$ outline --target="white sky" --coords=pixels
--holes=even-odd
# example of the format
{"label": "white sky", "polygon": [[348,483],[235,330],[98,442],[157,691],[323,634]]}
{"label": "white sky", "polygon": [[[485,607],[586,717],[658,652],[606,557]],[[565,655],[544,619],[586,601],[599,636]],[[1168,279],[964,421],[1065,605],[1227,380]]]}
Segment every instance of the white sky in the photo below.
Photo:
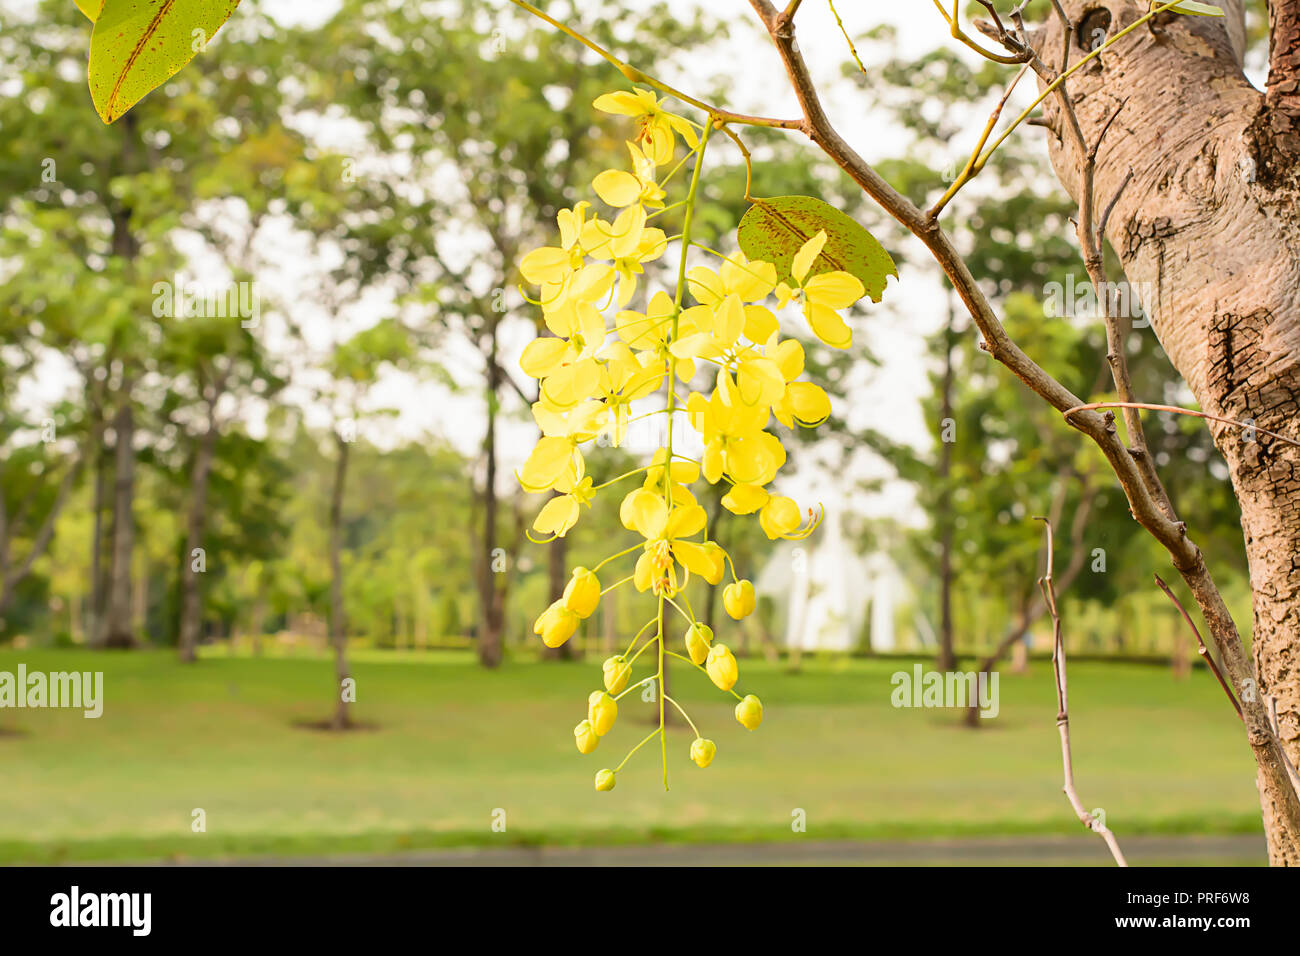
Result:
{"label": "white sky", "polygon": [[[931,271],[915,266],[903,271],[901,284],[892,280],[883,305],[871,306],[855,328],[883,361],[881,367],[860,371],[852,391],[850,417],[855,424],[873,427],[895,439],[923,448],[930,442],[920,414],[919,400],[929,387],[923,358],[925,337],[936,330],[945,317],[944,299]],[[819,83],[824,102],[842,134],[870,161],[898,155],[904,145],[901,133],[873,113],[869,95],[843,79],[841,69],[849,54],[826,2],[808,2],[799,13],[799,41]],[[373,404],[401,410],[394,420],[365,425],[366,437],[380,444],[431,435],[444,436],[466,453],[475,453],[481,441],[485,415],[480,399],[393,373],[372,390]],[[862,512],[916,519],[908,488],[896,483],[883,495],[865,497],[853,490],[860,479],[884,473],[867,455],[843,469],[818,466],[808,451],[790,464],[780,488],[806,504],[816,500]],[[798,115],[775,52],[764,46],[756,54],[750,34],[735,28],[733,39],[697,65],[701,76],[736,69],[733,109],[767,115]],[[839,0],[837,6],[851,36],[884,21],[898,27],[898,54],[919,54],[951,40],[937,11],[923,0],[889,3],[879,0]],[[342,335],[339,320],[309,305],[312,279],[301,252],[281,236],[273,258],[283,267],[261,280],[294,305],[296,318],[310,329],[313,347],[324,349]],[[500,437],[504,491],[514,467],[527,455],[537,434],[530,421],[505,424]],[[324,21],[337,6],[335,0],[266,0],[268,10],[284,22],[310,24]],[[440,359],[462,382],[474,381],[482,362],[468,345],[451,341]],[[715,0],[707,5],[714,15],[749,20],[753,15],[747,0]],[[350,317],[350,330],[368,325],[386,314],[382,303],[373,303]],[[314,408],[304,389],[288,396],[307,407],[315,424],[328,423],[328,411]],[[46,375],[33,401],[55,397],[59,374]],[[526,340],[515,335],[505,360],[512,367]],[[980,129],[986,116],[972,104],[967,128]],[[689,91],[693,77],[668,75],[663,78]],[[953,156],[935,157],[936,166],[946,167],[963,146],[954,143]],[[676,8],[689,11],[699,0],[671,0]],[[285,341],[268,322],[268,342]],[[611,72],[611,89],[623,86],[622,78]],[[206,55],[220,56],[220,36]],[[913,248],[909,260],[925,261]],[[634,9],[642,0],[628,0]]]}

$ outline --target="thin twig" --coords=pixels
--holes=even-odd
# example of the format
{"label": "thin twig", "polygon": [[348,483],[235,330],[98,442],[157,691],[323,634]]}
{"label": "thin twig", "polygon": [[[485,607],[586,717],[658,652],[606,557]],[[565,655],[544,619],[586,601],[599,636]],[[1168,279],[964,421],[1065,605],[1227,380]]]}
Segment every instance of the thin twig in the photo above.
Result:
{"label": "thin twig", "polygon": [[[1268,701],[1268,709],[1271,726],[1275,735],[1280,735],[1280,726],[1277,714],[1277,698],[1269,694]],[[1300,795],[1300,775],[1284,750],[1283,757],[1290,776],[1293,788]]]}
{"label": "thin twig", "polygon": [[1054,647],[1052,657],[1058,701],[1057,724],[1061,740],[1064,780],[1063,790],[1081,823],[1103,838],[1118,866],[1127,867],[1127,863],[1114,835],[1099,818],[1085,809],[1075,787],[1069,730],[1068,693],[1066,670],[1066,657],[1053,580],[1053,530],[1050,518],[1036,517],[1045,524],[1047,540],[1047,573],[1038,581],[1044,601],[1052,618]]}
{"label": "thin twig", "polygon": [[834,0],[828,0],[828,5],[845,40],[848,46],[849,50],[861,73],[867,72],[857,52],[853,42],[845,27],[843,22],[834,5]]}
{"label": "thin twig", "polygon": [[1080,405],[1066,410],[1062,413],[1065,418],[1082,411],[1115,408],[1131,408],[1176,413],[1229,425],[1242,429],[1248,429],[1263,434],[1290,445],[1300,447],[1300,442],[1254,425],[1182,407],[1151,403],[1133,402],[1115,402],[1108,401]]}
{"label": "thin twig", "polygon": [[1195,635],[1198,645],[1198,652],[1214,675],[1232,704],[1239,718],[1244,722],[1245,718],[1240,705],[1223,676],[1209,651],[1197,627],[1179,599],[1159,575],[1154,574],[1155,581],[1175,605]]}

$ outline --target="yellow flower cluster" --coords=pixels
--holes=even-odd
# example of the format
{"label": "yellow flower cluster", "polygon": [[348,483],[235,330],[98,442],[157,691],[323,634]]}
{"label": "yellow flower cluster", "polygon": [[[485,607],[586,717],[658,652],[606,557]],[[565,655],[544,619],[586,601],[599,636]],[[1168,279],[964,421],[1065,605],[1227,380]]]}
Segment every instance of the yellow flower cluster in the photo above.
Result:
{"label": "yellow flower cluster", "polygon": [[[814,427],[830,417],[830,400],[820,386],[804,380],[805,350],[796,339],[781,337],[778,317],[765,303],[800,306],[811,332],[831,347],[848,348],[853,333],[838,313],[865,295],[861,281],[848,273],[814,268],[828,238],[821,231],[798,250],[788,278],[780,282],[774,263],[715,253],[690,239],[691,224],[710,125],[700,127],[667,111],[653,93],[641,89],[599,96],[595,109],[633,119],[636,133],[628,144],[629,168],[602,171],[591,184],[598,199],[611,210],[603,215],[585,201],[558,213],[559,244],[531,250],[518,264],[524,280],[540,290],[536,300],[548,332],[523,350],[522,371],[539,381],[539,398],[531,410],[542,435],[517,476],[526,492],[552,493],[532,525],[540,535],[566,536],[599,489],[587,475],[582,446],[603,437],[616,447],[624,442],[634,403],[665,394],[665,406],[648,413],[667,415],[667,440],[647,465],[614,482],[643,473],[642,484],[624,495],[619,510],[620,521],[641,542],[594,567],[576,569],[564,595],[538,617],[534,629],[551,648],[564,643],[596,608],[603,592],[596,574],[604,564],[639,550],[628,582],[658,599],[656,614],[633,640],[626,653],[604,662],[604,691],[592,692],[587,717],[574,730],[578,750],[590,754],[616,721],[618,697],[650,682],[657,687],[662,739],[664,706],[663,684],[664,657],[676,656],[705,672],[715,685],[737,697],[736,719],[750,730],[762,721],[759,698],[735,693],[738,670],[734,654],[695,618],[683,590],[693,575],[716,587],[731,570],[722,605],[737,621],[755,610],[753,583],[737,579],[729,554],[708,536],[708,517],[690,489],[698,480],[729,485],[721,504],[736,515],[756,514],[768,538],[800,538],[812,532],[820,518],[768,489],[787,459],[783,445],[768,425]],[[641,311],[632,307],[648,265],[664,257],[672,241],[682,250],[674,293],[652,291]],[[674,452],[673,428],[684,417],[705,448],[699,461]],[[666,650],[665,604],[686,620],[685,656]],[[696,158],[686,199],[668,208],[666,185],[692,155]],[[658,672],[628,687],[636,658],[651,646],[658,650]],[[685,206],[683,234],[670,237],[650,221],[676,206]],[[700,768],[711,764],[717,747],[697,734],[689,755]],[[696,250],[719,256],[719,267],[689,266],[688,256]],[[658,171],[675,157],[679,137],[690,147],[687,157],[664,176]],[[620,766],[597,774],[596,789],[612,790]],[[707,369],[712,386],[701,392],[689,388]]]}

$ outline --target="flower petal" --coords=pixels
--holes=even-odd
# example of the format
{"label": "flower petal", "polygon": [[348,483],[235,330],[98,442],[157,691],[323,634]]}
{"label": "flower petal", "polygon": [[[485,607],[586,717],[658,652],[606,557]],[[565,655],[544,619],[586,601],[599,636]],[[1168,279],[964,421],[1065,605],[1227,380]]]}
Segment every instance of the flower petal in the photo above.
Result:
{"label": "flower petal", "polygon": [[793,257],[791,271],[794,278],[802,284],[813,262],[821,252],[827,240],[827,233],[821,229],[814,237],[807,241]]}

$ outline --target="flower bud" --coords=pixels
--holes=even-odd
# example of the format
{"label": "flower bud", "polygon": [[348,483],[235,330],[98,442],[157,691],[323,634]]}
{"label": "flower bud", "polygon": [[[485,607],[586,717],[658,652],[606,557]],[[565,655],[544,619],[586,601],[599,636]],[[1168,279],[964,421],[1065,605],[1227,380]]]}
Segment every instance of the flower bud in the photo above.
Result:
{"label": "flower bud", "polygon": [[696,738],[693,742],[690,749],[690,758],[701,768],[708,767],[714,758],[716,751],[716,747],[713,741],[703,738]]}
{"label": "flower bud", "polygon": [[696,623],[687,629],[685,636],[685,645],[691,660],[697,665],[702,665],[706,659],[714,636],[711,628],[706,625]]}
{"label": "flower bud", "polygon": [[549,647],[559,647],[575,633],[579,623],[578,616],[564,607],[561,601],[557,601],[550,605],[537,619],[534,625],[534,632],[542,636],[544,643]]}
{"label": "flower bud", "polygon": [[752,613],[756,605],[756,598],[753,584],[748,580],[743,579],[728,586],[724,589],[723,600],[724,606],[727,612],[733,619],[740,620]]}
{"label": "flower bud", "polygon": [[616,776],[614,771],[609,769],[601,769],[595,776],[595,790],[604,792],[611,791],[616,786]]}
{"label": "flower bud", "polygon": [[604,661],[602,668],[605,688],[611,694],[615,695],[621,692],[626,686],[630,677],[631,668],[622,655],[611,657]]}
{"label": "flower bud", "polygon": [[733,654],[727,646],[719,643],[712,646],[708,653],[705,666],[709,677],[716,686],[725,691],[730,690],[738,680],[738,666]]}
{"label": "flower bud", "polygon": [[599,736],[605,735],[612,728],[617,716],[617,703],[607,692],[593,691],[589,697],[589,706],[588,719],[595,733]]}
{"label": "flower bud", "polygon": [[726,561],[726,552],[715,542],[707,541],[700,545],[711,566],[710,572],[704,575],[708,583],[715,586],[721,582],[725,573]]}
{"label": "flower bud", "polygon": [[761,724],[763,716],[763,710],[761,702],[757,696],[751,694],[744,697],[736,706],[735,711],[736,719],[747,729],[752,731]]}
{"label": "flower bud", "polygon": [[594,751],[598,745],[599,737],[595,732],[589,720],[584,720],[575,727],[574,734],[576,745],[579,752],[585,755]]}
{"label": "flower bud", "polygon": [[601,595],[600,582],[594,573],[583,567],[576,567],[563,593],[564,607],[583,619],[589,617],[598,606]]}

